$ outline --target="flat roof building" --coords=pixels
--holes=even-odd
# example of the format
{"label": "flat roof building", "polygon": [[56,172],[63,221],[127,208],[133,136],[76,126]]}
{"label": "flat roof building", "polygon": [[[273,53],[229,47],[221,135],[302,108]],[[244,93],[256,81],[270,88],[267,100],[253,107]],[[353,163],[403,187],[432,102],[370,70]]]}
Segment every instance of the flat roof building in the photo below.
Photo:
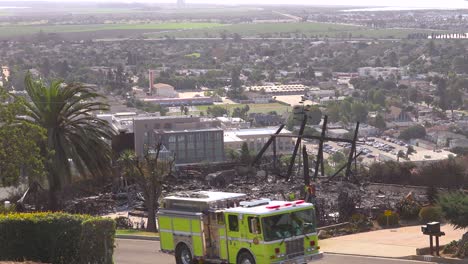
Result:
{"label": "flat roof building", "polygon": [[296,94],[305,94],[306,89],[310,88],[309,87],[301,84],[291,84],[289,85],[275,85],[255,86],[247,87],[246,91],[253,92],[257,92],[267,94],[285,95]]}
{"label": "flat roof building", "polygon": [[[277,131],[278,127],[268,127],[264,128],[240,129],[239,130],[227,131],[224,132],[224,140],[226,148],[230,148],[236,150],[240,150],[244,142],[248,144],[249,150],[256,153],[260,151],[272,135]],[[293,138],[286,138],[278,137],[276,140],[276,147],[277,153],[291,153],[294,147],[294,143]],[[283,129],[280,134],[283,135],[293,135],[289,130]],[[273,146],[271,145],[267,150],[266,154],[273,154]]]}
{"label": "flat roof building", "polygon": [[224,150],[223,131],[220,127],[220,122],[215,119],[208,119],[192,116],[168,116],[154,117],[142,116],[134,118],[133,125],[135,144],[135,151],[137,155],[143,155],[146,147],[154,147],[158,142],[162,143],[168,155],[175,156],[175,164],[197,163],[205,161],[210,162],[224,161]]}

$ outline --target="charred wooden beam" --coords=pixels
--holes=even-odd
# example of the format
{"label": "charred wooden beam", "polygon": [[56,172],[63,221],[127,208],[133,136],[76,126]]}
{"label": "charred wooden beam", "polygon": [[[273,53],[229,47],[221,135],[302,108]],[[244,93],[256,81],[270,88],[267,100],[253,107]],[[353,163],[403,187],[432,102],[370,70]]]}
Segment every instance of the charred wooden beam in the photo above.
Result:
{"label": "charred wooden beam", "polygon": [[275,137],[279,135],[280,131],[281,132],[285,125],[283,124],[282,124],[275,133],[275,134],[270,137],[270,138],[257,155],[253,162],[251,164],[252,166],[256,164],[261,158],[268,148],[272,143],[274,141]]}
{"label": "charred wooden beam", "polygon": [[351,150],[349,154],[347,166],[345,176],[347,181],[349,179],[351,173],[353,158],[354,155],[355,157],[356,146],[356,142],[357,142],[359,127],[360,123],[358,122],[357,122],[353,140],[352,143]]}
{"label": "charred wooden beam", "polygon": [[309,186],[310,182],[309,167],[309,163],[307,149],[305,145],[303,147],[303,157],[304,181],[305,186]]}
{"label": "charred wooden beam", "polygon": [[295,161],[296,156],[300,146],[303,135],[304,130],[307,122],[307,115],[305,114],[303,114],[303,118],[299,132],[296,142],[295,146],[291,159],[288,169],[286,177],[288,181],[290,180],[291,176]]}
{"label": "charred wooden beam", "polygon": [[314,180],[316,180],[317,179],[320,166],[322,167],[322,175],[324,174],[323,169],[324,171],[323,152],[323,146],[326,130],[327,126],[327,122],[328,118],[329,117],[325,116],[322,128],[322,131],[320,139],[319,147],[317,155],[317,160],[315,166],[314,176]]}

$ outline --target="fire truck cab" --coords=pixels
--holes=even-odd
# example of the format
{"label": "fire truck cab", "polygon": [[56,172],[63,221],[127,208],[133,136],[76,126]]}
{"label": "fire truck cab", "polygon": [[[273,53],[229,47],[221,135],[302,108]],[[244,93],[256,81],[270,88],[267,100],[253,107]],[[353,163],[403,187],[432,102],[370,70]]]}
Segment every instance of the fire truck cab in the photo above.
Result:
{"label": "fire truck cab", "polygon": [[321,258],[322,254],[319,249],[315,223],[315,213],[313,205],[302,200],[292,201],[273,201],[265,199],[246,201],[246,194],[206,191],[180,193],[164,198],[163,205],[158,214],[161,250],[168,253],[175,254],[176,264],[203,263],[260,264],[272,263],[283,264],[294,264],[305,263]]}

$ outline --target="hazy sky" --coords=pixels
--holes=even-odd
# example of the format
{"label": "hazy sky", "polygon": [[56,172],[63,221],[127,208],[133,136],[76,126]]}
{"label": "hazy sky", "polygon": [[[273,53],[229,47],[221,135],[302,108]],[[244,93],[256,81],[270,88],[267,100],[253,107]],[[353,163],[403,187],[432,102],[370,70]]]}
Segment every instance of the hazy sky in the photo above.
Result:
{"label": "hazy sky", "polygon": [[[468,2],[464,0],[254,0],[256,1],[248,0],[186,0],[187,3],[200,3],[223,4],[294,4],[317,5],[344,5],[351,6],[349,5],[358,6],[388,6],[411,7],[426,7],[449,8],[468,8]],[[176,2],[176,0],[46,0],[44,1],[65,2],[71,1],[76,2],[138,2],[159,3]],[[7,1],[11,2],[11,0],[0,0],[0,5],[2,1]]]}

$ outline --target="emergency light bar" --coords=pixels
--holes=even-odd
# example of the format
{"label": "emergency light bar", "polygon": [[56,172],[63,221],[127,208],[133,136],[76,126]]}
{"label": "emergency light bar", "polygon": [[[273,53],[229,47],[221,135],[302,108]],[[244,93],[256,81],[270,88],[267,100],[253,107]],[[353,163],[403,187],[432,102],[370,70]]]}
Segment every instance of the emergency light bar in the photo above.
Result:
{"label": "emergency light bar", "polygon": [[264,198],[266,199],[262,199],[250,201],[241,201],[239,205],[243,207],[253,207],[263,205],[268,205],[271,201],[272,200],[268,199]]}
{"label": "emergency light bar", "polygon": [[296,200],[298,201],[288,202],[287,202],[282,205],[271,205],[265,207],[268,209],[278,209],[282,207],[296,206],[297,205],[305,203],[305,201],[303,200]]}

